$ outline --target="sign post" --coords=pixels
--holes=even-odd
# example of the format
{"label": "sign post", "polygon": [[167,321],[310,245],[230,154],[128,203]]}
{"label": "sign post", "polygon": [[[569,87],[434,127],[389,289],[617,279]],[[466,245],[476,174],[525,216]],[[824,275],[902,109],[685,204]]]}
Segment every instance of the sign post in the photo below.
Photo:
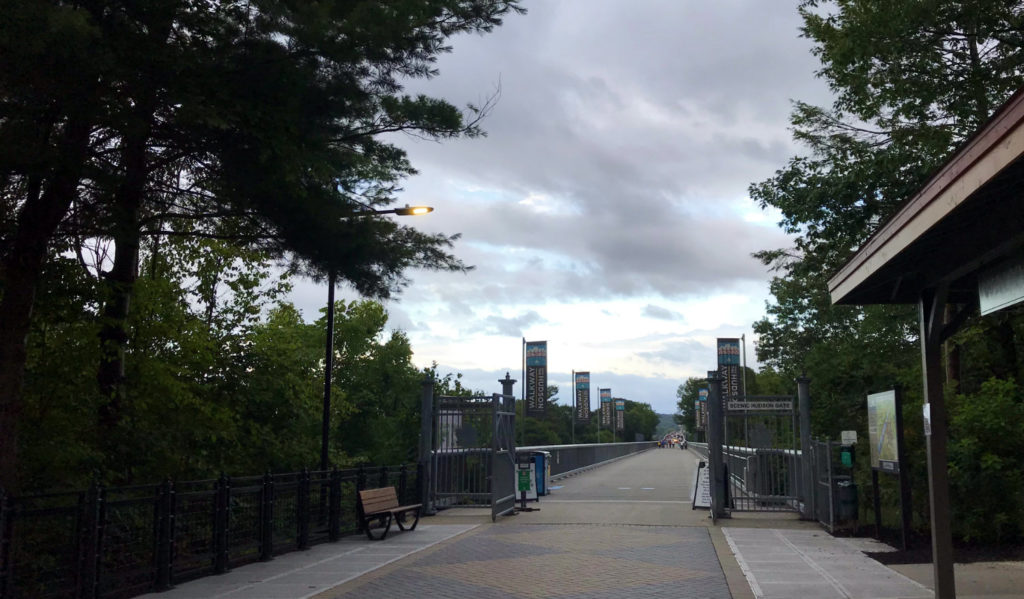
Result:
{"label": "sign post", "polygon": [[868,417],[868,430],[872,476],[873,503],[875,515],[876,539],[881,537],[881,514],[879,478],[879,472],[891,474],[897,476],[900,489],[901,531],[902,548],[906,551],[911,522],[911,500],[910,481],[900,464],[905,464],[902,410],[902,393],[898,386],[892,390],[873,394],[867,396]]}

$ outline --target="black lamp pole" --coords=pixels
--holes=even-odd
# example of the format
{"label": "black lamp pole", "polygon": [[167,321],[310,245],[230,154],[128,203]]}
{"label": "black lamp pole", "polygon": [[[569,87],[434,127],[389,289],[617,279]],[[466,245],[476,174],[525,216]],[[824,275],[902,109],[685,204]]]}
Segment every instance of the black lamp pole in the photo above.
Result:
{"label": "black lamp pole", "polygon": [[323,400],[321,456],[320,468],[323,472],[329,469],[328,447],[330,424],[330,404],[332,380],[333,362],[334,301],[335,283],[335,272],[333,268],[329,272],[329,280],[327,314],[327,333],[325,357],[324,393]]}
{"label": "black lamp pole", "polygon": [[[329,285],[328,292],[325,358],[324,389],[322,420],[322,431],[320,469],[325,472],[330,469],[329,457],[330,405],[333,368],[333,348],[334,314],[336,274],[333,268],[329,270],[328,281]],[[355,213],[357,215],[364,215],[395,214],[401,216],[406,216],[426,214],[433,211],[433,207],[421,206],[407,206],[381,211],[371,209]]]}

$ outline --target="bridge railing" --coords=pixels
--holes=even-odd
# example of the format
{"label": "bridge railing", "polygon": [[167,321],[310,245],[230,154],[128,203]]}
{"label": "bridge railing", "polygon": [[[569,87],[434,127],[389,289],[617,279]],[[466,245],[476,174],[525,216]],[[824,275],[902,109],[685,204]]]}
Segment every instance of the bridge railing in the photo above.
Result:
{"label": "bridge railing", "polygon": [[551,477],[566,476],[595,466],[604,463],[657,447],[657,441],[646,441],[644,442],[561,445],[531,446],[517,448],[517,453],[521,454],[536,451],[546,451],[551,453]]}
{"label": "bridge railing", "polygon": [[0,496],[0,597],[65,598],[126,598],[150,591],[166,590],[176,583],[226,571],[238,566],[329,541],[358,532],[357,490],[395,486],[401,502],[418,502],[422,474],[415,464],[342,470],[302,472],[118,487],[93,486],[86,490],[23,496]]}

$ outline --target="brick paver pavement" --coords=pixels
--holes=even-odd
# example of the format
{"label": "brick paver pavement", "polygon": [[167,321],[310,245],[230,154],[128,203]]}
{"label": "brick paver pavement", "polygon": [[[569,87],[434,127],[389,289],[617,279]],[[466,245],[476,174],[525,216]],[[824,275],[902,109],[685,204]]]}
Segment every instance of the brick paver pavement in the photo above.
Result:
{"label": "brick paver pavement", "polygon": [[412,597],[540,599],[544,598],[575,599],[647,598],[730,599],[730,593],[707,529],[698,527],[607,525],[518,524],[481,527],[433,551],[404,560],[401,568],[365,576],[334,592],[325,593],[319,597],[357,597],[361,599]]}

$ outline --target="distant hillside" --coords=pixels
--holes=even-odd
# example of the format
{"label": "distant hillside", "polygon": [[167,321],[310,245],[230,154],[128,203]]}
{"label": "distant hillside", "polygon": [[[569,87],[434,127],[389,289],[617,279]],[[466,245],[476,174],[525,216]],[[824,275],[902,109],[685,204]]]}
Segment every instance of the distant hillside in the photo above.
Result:
{"label": "distant hillside", "polygon": [[657,428],[656,427],[655,439],[659,439],[669,432],[677,430],[678,426],[674,421],[674,416],[670,414],[657,414],[659,418],[659,422]]}

